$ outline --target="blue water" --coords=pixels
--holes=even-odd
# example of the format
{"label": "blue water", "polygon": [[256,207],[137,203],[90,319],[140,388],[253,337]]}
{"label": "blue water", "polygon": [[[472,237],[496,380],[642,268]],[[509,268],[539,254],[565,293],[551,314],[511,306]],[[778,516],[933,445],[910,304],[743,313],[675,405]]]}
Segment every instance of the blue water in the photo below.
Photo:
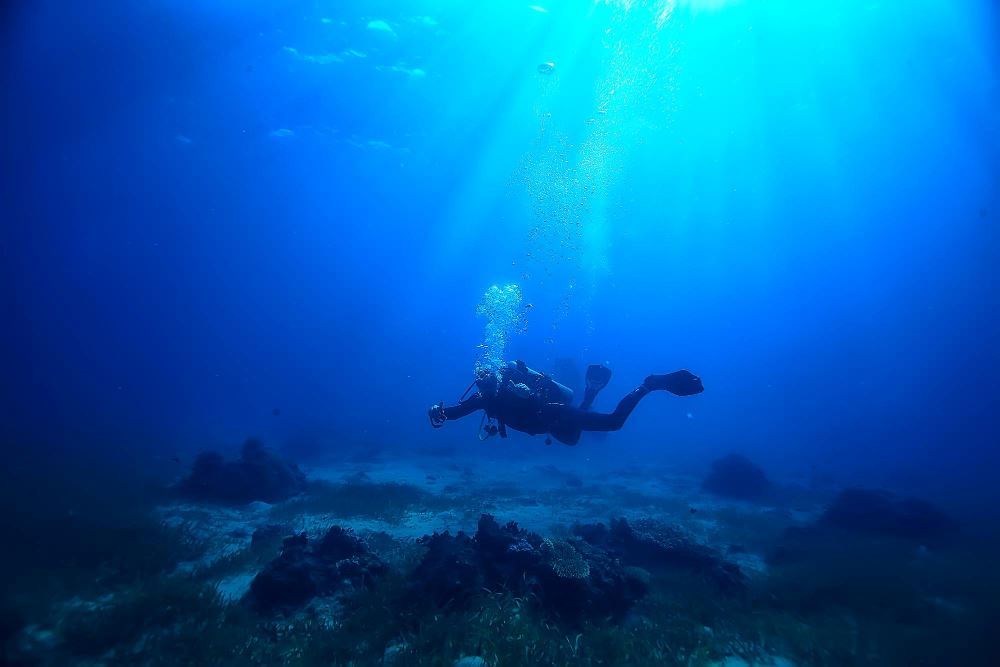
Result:
{"label": "blue water", "polygon": [[[998,221],[1000,201],[1000,10],[990,1],[541,0],[529,2],[197,0],[69,3],[9,2],[1,11],[4,70],[0,254],[4,393],[0,431],[14,479],[44,479],[55,468],[78,480],[147,476],[166,482],[200,450],[232,452],[251,434],[308,466],[355,447],[379,449],[399,461],[447,448],[473,459],[559,462],[600,471],[626,459],[699,476],[720,455],[738,450],[778,479],[876,487],[931,500],[969,522],[972,534],[995,534],[998,451]],[[425,413],[434,402],[454,403],[488,355],[524,361],[578,389],[586,363],[606,363],[615,375],[595,407],[606,411],[650,373],[689,368],[704,380],[704,394],[683,398],[647,397],[620,432],[550,449],[525,434],[479,442],[476,416],[432,431]],[[498,324],[479,311],[491,288],[517,290]]]}

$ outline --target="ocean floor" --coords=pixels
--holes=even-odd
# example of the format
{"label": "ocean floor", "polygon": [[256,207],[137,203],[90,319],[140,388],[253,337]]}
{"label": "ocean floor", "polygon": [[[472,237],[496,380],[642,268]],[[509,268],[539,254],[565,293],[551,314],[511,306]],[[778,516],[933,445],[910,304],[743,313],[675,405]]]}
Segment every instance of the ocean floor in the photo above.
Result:
{"label": "ocean floor", "polygon": [[[417,459],[350,462],[303,469],[309,480],[307,491],[283,502],[230,506],[165,497],[149,515],[150,532],[135,532],[130,550],[159,550],[163,559],[142,555],[156,565],[100,569],[70,594],[56,587],[39,598],[5,640],[8,664],[329,664],[526,665],[543,664],[704,665],[956,665],[994,650],[986,643],[996,575],[980,576],[980,545],[931,545],[870,535],[827,542],[812,532],[834,492],[790,486],[757,503],[726,499],[703,491],[701,480],[644,465],[596,472],[582,461],[575,465],[491,462],[488,467],[447,457]],[[722,591],[698,569],[680,565],[640,568],[643,591],[625,613],[606,616],[553,614],[544,602],[513,590],[481,590],[459,602],[434,603],[411,592],[427,547],[424,536],[445,532],[475,534],[482,514],[555,542],[582,544],[573,527],[624,518],[631,526],[651,521],[669,528],[683,546],[739,569],[740,591]],[[304,603],[262,612],[248,603],[252,582],[281,552],[283,538],[304,534],[311,545],[321,544],[331,525],[348,529],[385,566],[388,574],[311,597]]]}

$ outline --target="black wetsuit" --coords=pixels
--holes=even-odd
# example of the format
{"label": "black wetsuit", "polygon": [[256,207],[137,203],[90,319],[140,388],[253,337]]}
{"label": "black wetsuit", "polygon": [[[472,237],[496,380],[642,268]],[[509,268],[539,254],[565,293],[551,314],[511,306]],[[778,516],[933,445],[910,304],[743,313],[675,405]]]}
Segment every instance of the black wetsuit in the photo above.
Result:
{"label": "black wetsuit", "polygon": [[[505,426],[531,435],[548,434],[565,444],[576,445],[583,431],[616,431],[620,429],[639,402],[651,391],[662,389],[678,395],[689,395],[703,391],[700,379],[686,371],[678,371],[667,375],[655,375],[648,377],[644,383],[625,396],[612,413],[596,413],[584,408],[560,403],[544,403],[531,396],[523,397],[503,387],[494,396],[488,397],[479,392],[454,406],[439,408],[446,420],[460,419],[478,410],[485,410],[488,416],[498,421],[501,435],[505,435]],[[585,397],[583,406],[589,406],[596,392]]]}

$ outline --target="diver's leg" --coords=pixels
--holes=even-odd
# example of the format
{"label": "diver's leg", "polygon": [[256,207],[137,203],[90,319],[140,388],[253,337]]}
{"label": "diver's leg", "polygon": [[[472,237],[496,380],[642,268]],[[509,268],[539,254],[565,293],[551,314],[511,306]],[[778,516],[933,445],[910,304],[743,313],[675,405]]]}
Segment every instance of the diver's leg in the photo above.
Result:
{"label": "diver's leg", "polygon": [[652,375],[646,378],[645,382],[623,398],[612,413],[603,413],[583,412],[579,415],[580,427],[585,431],[614,431],[619,430],[642,398],[651,391],[664,390],[680,396],[685,396],[701,393],[703,389],[701,379],[684,369],[673,373],[662,375]]}
{"label": "diver's leg", "polygon": [[581,412],[579,416],[579,424],[581,429],[585,431],[617,431],[623,426],[626,420],[642,398],[651,391],[645,385],[641,385],[625,396],[612,413]]}
{"label": "diver's leg", "polygon": [[581,436],[581,430],[578,425],[568,424],[562,424],[550,430],[550,435],[560,442],[570,446],[575,446],[578,442]]}
{"label": "diver's leg", "polygon": [[621,400],[613,413],[596,413],[561,404],[548,404],[544,406],[541,413],[548,433],[560,441],[569,444],[576,444],[582,431],[615,431],[620,429],[629,415],[638,403],[649,391],[645,386],[640,386]]}
{"label": "diver's leg", "polygon": [[[670,374],[648,376],[644,383],[622,398],[615,410],[611,413],[596,413],[564,405],[552,404],[545,406],[543,414],[549,427],[549,433],[561,441],[566,442],[561,436],[577,432],[576,439],[580,438],[578,431],[616,431],[620,429],[640,401],[651,391],[663,390],[682,396],[686,396],[701,393],[703,389],[701,379],[684,369]],[[575,444],[575,440],[568,444]]]}
{"label": "diver's leg", "polygon": [[581,435],[580,415],[585,414],[578,408],[568,405],[556,403],[542,405],[540,415],[545,425],[546,432],[563,444],[576,445]]}

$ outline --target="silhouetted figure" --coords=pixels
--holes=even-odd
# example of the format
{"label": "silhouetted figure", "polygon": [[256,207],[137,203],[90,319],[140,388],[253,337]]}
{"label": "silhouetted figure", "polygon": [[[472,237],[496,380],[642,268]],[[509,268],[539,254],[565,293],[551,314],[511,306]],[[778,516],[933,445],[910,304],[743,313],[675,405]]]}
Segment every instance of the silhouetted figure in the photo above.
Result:
{"label": "silhouetted figure", "polygon": [[427,411],[433,428],[440,428],[447,421],[461,418],[479,410],[486,411],[480,434],[481,440],[496,434],[505,437],[507,427],[532,435],[548,434],[565,444],[576,445],[583,431],[615,431],[620,429],[640,400],[652,391],[664,390],[679,396],[693,395],[703,391],[702,380],[685,369],[666,374],[648,376],[642,384],[623,398],[612,413],[591,412],[590,408],[599,391],[606,386],[611,376],[611,370],[595,364],[588,368],[585,396],[579,407],[572,407],[573,392],[548,376],[528,368],[521,360],[508,363],[498,371],[481,370],[466,394],[475,387],[478,392],[449,408],[438,402]]}

